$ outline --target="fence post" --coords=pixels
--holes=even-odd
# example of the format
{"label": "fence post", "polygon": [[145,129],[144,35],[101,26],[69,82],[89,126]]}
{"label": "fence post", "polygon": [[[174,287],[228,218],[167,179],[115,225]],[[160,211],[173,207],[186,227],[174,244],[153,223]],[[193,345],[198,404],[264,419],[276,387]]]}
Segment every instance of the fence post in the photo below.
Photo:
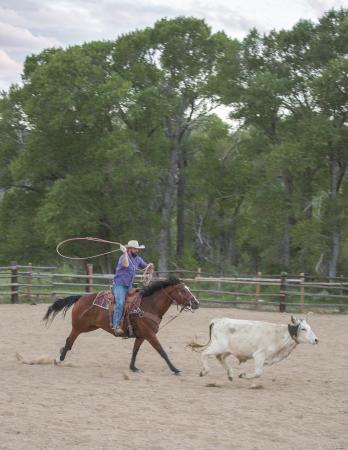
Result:
{"label": "fence post", "polygon": [[93,264],[86,264],[86,273],[88,277],[87,280],[86,285],[86,289],[85,287],[86,292],[92,292],[93,280]]}
{"label": "fence post", "polygon": [[[201,269],[200,266],[197,270],[197,273],[195,279],[195,286],[196,290],[199,290],[200,286],[200,279],[201,273]],[[199,294],[197,292],[197,298]]]}
{"label": "fence post", "polygon": [[280,286],[279,305],[279,312],[285,312],[286,310],[286,289],[287,279],[287,275],[286,271],[281,273]]}
{"label": "fence post", "polygon": [[17,303],[18,301],[18,272],[16,260],[11,263],[11,303]]}
{"label": "fence post", "polygon": [[[256,308],[258,308],[259,301],[260,297],[261,286],[259,282],[257,282],[256,287],[256,294],[255,292],[256,299]],[[257,278],[261,278],[262,274],[262,272],[257,272]]]}
{"label": "fence post", "polygon": [[[344,295],[343,282],[344,284],[343,275],[340,275],[341,280],[340,283],[340,294],[341,296]],[[342,302],[341,298],[340,301],[341,302]]]}
{"label": "fence post", "polygon": [[300,309],[302,314],[304,310],[304,305],[305,289],[304,285],[305,281],[305,275],[304,273],[300,273]]}
{"label": "fence post", "polygon": [[217,283],[217,290],[220,291],[221,291],[221,282],[220,277]]}
{"label": "fence post", "polygon": [[36,305],[36,302],[33,300],[32,295],[32,284],[33,274],[32,263],[28,263],[28,270],[29,274],[28,283],[28,299],[30,300],[30,304],[32,305]]}

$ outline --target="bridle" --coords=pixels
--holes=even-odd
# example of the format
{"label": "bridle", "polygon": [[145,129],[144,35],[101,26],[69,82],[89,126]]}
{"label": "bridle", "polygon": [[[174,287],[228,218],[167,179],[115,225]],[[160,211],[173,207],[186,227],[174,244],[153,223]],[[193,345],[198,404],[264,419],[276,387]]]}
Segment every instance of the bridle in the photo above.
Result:
{"label": "bridle", "polygon": [[[175,288],[180,287],[184,287],[190,292],[191,296],[188,304],[184,304],[181,309],[180,312],[185,311],[191,311],[192,313],[194,312],[192,306],[193,301],[196,302],[196,299],[184,283],[180,283],[176,285],[175,284]],[[164,288],[162,288],[162,290],[165,295],[172,303],[178,307],[179,307],[179,303],[164,290]]]}
{"label": "bridle", "polygon": [[[160,327],[159,329],[161,329],[167,325],[175,319],[184,311],[190,311],[194,314],[194,310],[192,308],[192,302],[193,298],[196,301],[193,295],[191,293],[191,297],[189,300],[189,304],[184,304],[177,314]],[[178,307],[179,307],[179,305],[177,301],[172,297],[162,288],[162,290],[166,297],[174,304]],[[183,286],[187,287],[184,283],[180,283],[176,285],[174,286],[176,287]]]}

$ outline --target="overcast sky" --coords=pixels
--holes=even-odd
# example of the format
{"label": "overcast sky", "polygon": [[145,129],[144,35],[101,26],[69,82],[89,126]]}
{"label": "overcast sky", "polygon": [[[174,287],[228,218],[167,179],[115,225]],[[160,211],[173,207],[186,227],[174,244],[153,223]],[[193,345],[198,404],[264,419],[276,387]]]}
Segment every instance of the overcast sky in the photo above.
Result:
{"label": "overcast sky", "polygon": [[183,15],[204,18],[214,31],[224,30],[230,37],[243,38],[252,27],[266,32],[272,29],[290,28],[301,18],[315,21],[326,11],[331,8],[348,7],[348,0],[170,0],[20,0],[0,0],[0,89],[7,89],[11,83],[20,82],[23,61],[27,55],[38,52],[48,47],[64,47],[93,40],[116,39],[120,34],[153,25],[158,20],[163,17],[172,18]]}

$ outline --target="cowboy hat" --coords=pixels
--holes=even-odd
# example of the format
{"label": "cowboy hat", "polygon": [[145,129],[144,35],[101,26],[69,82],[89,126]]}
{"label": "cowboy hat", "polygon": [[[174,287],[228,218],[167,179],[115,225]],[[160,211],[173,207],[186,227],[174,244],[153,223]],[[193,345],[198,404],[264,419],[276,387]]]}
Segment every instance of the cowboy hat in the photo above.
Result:
{"label": "cowboy hat", "polygon": [[146,247],[143,245],[139,245],[138,241],[136,240],[130,240],[126,245],[126,247],[129,247],[139,249],[143,249]]}

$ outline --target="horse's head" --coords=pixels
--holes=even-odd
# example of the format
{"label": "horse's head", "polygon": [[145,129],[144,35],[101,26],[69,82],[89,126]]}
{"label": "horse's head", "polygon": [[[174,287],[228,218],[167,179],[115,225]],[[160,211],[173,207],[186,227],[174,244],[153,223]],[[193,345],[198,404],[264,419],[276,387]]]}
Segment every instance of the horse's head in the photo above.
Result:
{"label": "horse's head", "polygon": [[181,283],[175,285],[170,287],[169,291],[167,294],[174,304],[182,306],[182,309],[194,310],[199,308],[199,303],[198,299],[194,296],[188,286],[181,282]]}

